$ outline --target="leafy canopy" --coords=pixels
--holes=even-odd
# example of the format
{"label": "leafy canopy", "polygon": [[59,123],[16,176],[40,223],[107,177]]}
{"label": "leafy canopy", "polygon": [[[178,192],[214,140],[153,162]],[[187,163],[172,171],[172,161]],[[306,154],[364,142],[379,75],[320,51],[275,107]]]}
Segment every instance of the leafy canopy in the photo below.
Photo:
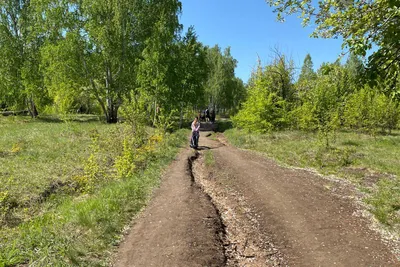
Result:
{"label": "leafy canopy", "polygon": [[265,1],[275,8],[279,20],[284,21],[284,15],[299,14],[303,21],[303,25],[317,25],[312,37],[333,38],[343,37],[342,49],[348,49],[356,55],[362,56],[366,56],[368,51],[375,50],[368,58],[368,68],[370,71],[370,80],[376,82],[379,78],[386,81],[386,87],[393,94],[400,94],[400,92],[396,86],[398,79],[400,64],[400,27],[398,27],[400,20],[400,2],[393,0],[383,0],[379,1],[369,0],[358,1],[340,0],[330,0],[314,2],[310,0],[267,0]]}

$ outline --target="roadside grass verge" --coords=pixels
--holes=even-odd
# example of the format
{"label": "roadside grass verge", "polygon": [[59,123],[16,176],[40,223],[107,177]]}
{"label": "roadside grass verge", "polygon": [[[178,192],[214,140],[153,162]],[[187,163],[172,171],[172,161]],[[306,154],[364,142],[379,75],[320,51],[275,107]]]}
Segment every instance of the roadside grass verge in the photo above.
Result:
{"label": "roadside grass verge", "polygon": [[337,132],[330,148],[325,148],[318,139],[317,133],[313,133],[297,131],[285,131],[262,134],[250,133],[235,128],[225,131],[225,135],[230,143],[241,148],[260,152],[286,165],[305,168],[312,168],[325,175],[332,174],[346,179],[357,185],[366,195],[365,200],[370,206],[370,210],[380,222],[391,227],[398,227],[400,222],[400,162],[399,158],[400,152],[400,137],[399,132],[395,132],[391,135],[382,135],[374,137],[369,135],[347,131]]}
{"label": "roadside grass verge", "polygon": [[[7,207],[6,217],[10,214],[27,213],[24,218],[11,225],[3,222],[0,233],[0,266],[10,266],[24,264],[35,266],[108,266],[115,245],[120,241],[123,229],[137,212],[141,210],[146,203],[154,186],[158,184],[162,171],[171,161],[187,138],[188,131],[184,130],[177,131],[172,134],[161,135],[150,129],[145,130],[140,138],[130,136],[121,125],[107,125],[96,123],[89,125],[78,126],[79,135],[84,140],[74,140],[80,149],[68,151],[71,140],[63,140],[69,144],[65,147],[56,147],[57,153],[67,152],[75,164],[71,170],[67,166],[61,166],[65,174],[65,188],[49,192],[45,199],[30,205]],[[17,122],[18,126],[1,124],[2,129],[12,132],[14,127],[25,127],[27,136],[21,135],[30,140],[30,134],[34,128],[40,137],[56,146],[62,139],[64,123],[44,123],[39,121],[31,122]],[[12,181],[0,196],[0,204],[9,203],[10,198],[18,199],[18,189],[14,189]],[[28,199],[50,186],[44,182],[45,186],[35,192],[35,182],[28,176],[25,180]],[[40,168],[45,172],[52,169],[51,165],[63,159],[65,165],[70,165],[71,161],[57,155],[54,160],[47,160],[48,166],[43,162]],[[22,152],[39,149],[40,145],[35,147],[33,141],[29,141]],[[21,169],[31,168],[38,157],[34,157],[31,164],[18,163]],[[38,154],[45,157],[54,150],[48,149]],[[65,136],[75,136],[74,131],[70,129],[65,132]],[[10,132],[8,139],[14,142]],[[8,161],[1,162],[2,168]],[[2,172],[2,186],[5,178]],[[10,145],[7,141],[2,146]],[[6,147],[7,152],[13,148]],[[46,136],[42,133],[53,133]],[[45,180],[51,184],[52,180]],[[5,205],[0,205],[4,209]]]}

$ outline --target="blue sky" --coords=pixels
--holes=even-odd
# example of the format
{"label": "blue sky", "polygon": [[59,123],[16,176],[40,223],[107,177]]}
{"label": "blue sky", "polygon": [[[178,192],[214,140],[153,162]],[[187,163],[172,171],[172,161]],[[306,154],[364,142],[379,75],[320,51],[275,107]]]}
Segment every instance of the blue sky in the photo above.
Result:
{"label": "blue sky", "polygon": [[218,44],[223,48],[231,45],[231,53],[238,61],[238,66],[235,75],[247,82],[259,56],[264,64],[270,63],[273,54],[270,50],[277,46],[285,54],[292,57],[297,67],[301,67],[306,54],[310,52],[316,70],[324,62],[334,62],[342,52],[340,40],[330,39],[317,39],[308,37],[314,29],[310,27],[304,29],[301,25],[301,20],[294,16],[288,17],[284,23],[276,22],[276,15],[264,0],[182,0],[183,11],[181,22],[186,30],[190,25],[194,26],[200,41],[207,45],[211,46]]}

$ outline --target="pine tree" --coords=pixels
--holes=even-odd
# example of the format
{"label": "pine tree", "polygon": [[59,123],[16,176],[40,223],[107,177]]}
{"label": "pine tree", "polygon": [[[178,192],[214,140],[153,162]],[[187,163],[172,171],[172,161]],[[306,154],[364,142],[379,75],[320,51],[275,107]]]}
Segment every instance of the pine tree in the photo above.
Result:
{"label": "pine tree", "polygon": [[299,78],[299,82],[303,82],[302,81],[315,79],[316,77],[315,71],[313,69],[313,64],[312,59],[310,54],[308,53],[305,58],[304,61]]}

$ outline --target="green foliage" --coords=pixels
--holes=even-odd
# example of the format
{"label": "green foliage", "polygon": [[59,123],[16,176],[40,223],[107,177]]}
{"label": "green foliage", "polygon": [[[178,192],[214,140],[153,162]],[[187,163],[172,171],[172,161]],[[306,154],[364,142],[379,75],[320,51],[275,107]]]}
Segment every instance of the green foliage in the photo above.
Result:
{"label": "green foliage", "polygon": [[250,130],[248,131],[263,132],[270,131],[282,127],[285,123],[284,115],[285,113],[285,101],[278,96],[274,93],[265,92],[265,94],[258,96],[254,90],[249,92],[250,95],[247,101],[243,105],[243,109],[239,111],[237,115],[233,117],[233,121],[234,125],[240,128]]}
{"label": "green foliage", "polygon": [[[357,92],[360,81],[360,75],[356,59],[352,59],[355,63],[348,62],[344,67],[337,62],[333,64],[323,64],[313,79],[308,80],[304,79],[298,81],[296,87],[298,91],[297,97],[298,97],[295,107],[291,112],[292,127],[304,130],[318,130],[321,138],[327,148],[334,136],[334,132],[340,127],[344,126],[350,119],[350,108],[354,110],[353,114],[360,111],[363,107],[361,105],[365,99],[359,99]],[[356,106],[357,100],[361,104]],[[356,118],[357,124],[359,118]]]}
{"label": "green foliage", "polygon": [[369,87],[363,83],[364,70],[362,61],[352,53],[345,65],[341,65],[339,61],[332,63],[324,63],[315,74],[312,68],[311,56],[307,55],[298,81],[293,85],[291,81],[293,75],[291,62],[286,60],[285,56],[275,51],[275,58],[271,64],[263,68],[259,63],[257,71],[253,73],[249,81],[247,98],[238,113],[232,120],[236,127],[255,132],[267,132],[272,130],[289,128],[307,131],[317,131],[318,143],[321,149],[329,150],[335,141],[335,133],[341,128],[347,127],[366,131],[375,136],[379,132],[391,132],[399,125],[399,105],[397,99],[387,95],[385,91],[381,91],[382,87]]}
{"label": "green foliage", "polygon": [[143,128],[142,126],[146,124],[147,117],[146,116],[146,110],[145,106],[146,102],[141,99],[137,99],[135,96],[134,92],[131,92],[129,97],[126,97],[124,100],[125,105],[122,106],[121,112],[123,121],[127,124],[129,124],[132,129],[133,132],[140,131],[140,133]]}
{"label": "green foliage", "polygon": [[[141,111],[145,111],[147,121],[155,125],[159,117],[168,116],[172,110],[180,111],[180,126],[182,126],[185,110],[211,105],[236,112],[245,95],[245,89],[242,81],[234,76],[234,72],[237,62],[231,55],[229,47],[222,53],[218,47],[214,56],[210,56],[212,51],[199,42],[193,26],[183,35],[179,17],[183,7],[179,0],[154,1],[135,0],[131,1],[85,0],[79,1],[37,0],[25,1],[0,1],[0,56],[3,60],[0,69],[0,109],[28,110],[34,118],[38,115],[38,111],[65,116],[75,112],[97,114],[103,113],[107,123],[117,123],[120,109],[130,105],[132,100],[140,102]],[[158,114],[160,109],[164,109],[164,114]],[[218,100],[212,102],[211,95]]]}
{"label": "green foliage", "polygon": [[316,74],[313,68],[313,64],[312,59],[310,54],[307,54],[304,60],[303,67],[302,65],[301,72],[299,78],[299,82],[303,81],[307,81],[312,80],[316,78]]}
{"label": "green foliage", "polygon": [[[190,27],[184,36],[180,36],[173,28],[157,27],[154,32],[154,36],[147,40],[147,46],[142,53],[144,60],[140,60],[137,79],[140,86],[139,91],[139,98],[148,103],[148,112],[152,118],[153,126],[159,125],[162,119],[164,131],[171,127],[166,125],[167,119],[172,123],[174,120],[171,114],[178,110],[180,114],[180,126],[182,126],[183,120],[184,110],[199,105],[203,105],[204,95],[204,89],[203,84],[206,78],[208,70],[205,61],[205,49],[199,41],[193,27]],[[181,27],[175,19],[167,21],[174,21],[179,29]]]}
{"label": "green foliage", "polygon": [[368,68],[370,81],[383,83],[390,95],[399,95],[399,87],[397,87],[400,62],[398,44],[398,33],[399,35],[398,19],[400,12],[398,1],[326,1],[314,2],[310,0],[267,0],[266,2],[273,6],[278,14],[278,19],[284,20],[284,15],[299,14],[303,21],[303,25],[317,25],[313,35],[315,37],[330,38],[343,38],[342,48],[348,48],[353,54],[365,57],[367,53],[375,46],[376,48],[368,58]]}
{"label": "green foliage", "polygon": [[209,70],[205,85],[205,99],[206,103],[209,103],[212,108],[217,110],[221,108],[237,110],[243,101],[246,94],[244,84],[243,86],[243,81],[235,77],[234,71],[237,65],[237,60],[232,57],[230,47],[228,47],[222,52],[220,47],[218,45],[206,49],[206,59],[207,67]]}
{"label": "green foliage", "polygon": [[0,1],[0,55],[2,62],[0,65],[0,103],[17,110],[26,107],[31,110],[31,116],[37,116],[36,106],[35,102],[46,101],[46,92],[43,87],[43,78],[39,69],[40,57],[39,51],[44,41],[39,37],[34,26],[36,22],[35,15],[31,6],[31,1]]}
{"label": "green foliage", "polygon": [[143,59],[140,60],[138,68],[138,75],[137,77],[140,88],[139,90],[142,96],[147,98],[150,103],[155,103],[154,108],[156,113],[157,105],[165,108],[165,104],[169,104],[168,99],[169,92],[172,88],[169,82],[169,75],[174,62],[173,52],[175,47],[174,42],[178,39],[177,31],[181,26],[178,20],[178,12],[180,12],[180,3],[177,1],[165,1],[165,10],[162,10],[160,15],[154,18],[154,22],[151,35],[145,42],[145,47],[142,52]]}
{"label": "green foliage", "polygon": [[92,143],[89,148],[91,153],[86,161],[83,166],[83,174],[75,176],[72,178],[74,182],[77,182],[79,189],[84,192],[91,192],[94,188],[94,186],[103,180],[105,173],[103,169],[105,166],[104,160],[99,153],[100,151],[99,137],[100,137],[99,133],[95,130],[90,133]]}
{"label": "green foliage", "polygon": [[183,117],[184,121],[189,122],[189,121],[192,122],[195,117],[198,116],[198,112],[192,108],[189,107],[184,110],[183,111]]}
{"label": "green foliage", "polygon": [[84,82],[84,71],[78,51],[83,49],[83,43],[81,42],[79,34],[72,32],[68,32],[64,38],[55,43],[47,43],[41,50],[42,67],[44,71],[44,81],[50,97],[53,99],[53,106],[55,114],[68,114],[75,108],[74,103],[85,89],[83,87],[89,85]]}
{"label": "green foliage", "polygon": [[178,106],[195,105],[202,96],[202,84],[205,77],[204,51],[191,27],[185,37],[180,36],[181,26],[177,18],[181,10],[181,3],[177,0],[171,0],[160,2],[138,0],[113,2],[88,0],[70,3],[50,0],[43,1],[35,0],[33,5],[37,18],[44,27],[39,31],[41,36],[45,36],[39,59],[44,78],[44,86],[49,92],[57,113],[67,113],[79,109],[93,110],[90,103],[97,101],[99,107],[105,116],[107,122],[114,123],[118,121],[118,112],[124,101],[132,97],[145,103],[145,109],[154,114],[153,123],[159,107],[170,111]]}
{"label": "green foliage", "polygon": [[336,87],[332,83],[329,77],[325,77],[318,80],[314,91],[313,100],[314,109],[313,115],[315,116],[317,123],[317,128],[319,132],[319,136],[325,141],[325,147],[329,147],[329,142],[332,136],[332,132],[336,130],[338,126],[338,116],[337,106],[338,104]]}
{"label": "green foliage", "polygon": [[274,58],[271,64],[270,64],[265,67],[265,71],[268,75],[268,78],[271,82],[269,86],[269,91],[275,93],[285,101],[293,101],[294,96],[293,79],[295,66],[294,68],[294,62],[289,58],[285,55],[281,53],[278,49],[273,50]]}
{"label": "green foliage", "polygon": [[169,114],[166,114],[164,110],[162,108],[156,118],[156,121],[153,123],[156,125],[154,125],[161,133],[165,133],[172,130],[174,127],[174,119],[178,113],[178,111],[176,110],[171,110]]}
{"label": "green foliage", "polygon": [[229,129],[232,129],[233,128],[233,124],[231,120],[218,120],[217,123],[217,127],[216,131],[219,132],[224,132]]}
{"label": "green foliage", "polygon": [[366,87],[351,95],[346,103],[344,111],[345,125],[352,128],[364,130],[374,135],[376,135],[379,130],[384,131],[392,131],[397,125],[399,120],[400,112],[398,107],[398,103],[394,100],[381,93],[366,86]]}
{"label": "green foliage", "polygon": [[318,121],[316,117],[314,116],[315,112],[315,107],[311,101],[305,101],[303,104],[294,109],[291,113],[293,127],[296,128],[303,130],[310,130],[312,131],[317,129]]}
{"label": "green foliage", "polygon": [[[276,74],[276,69],[279,69],[283,64],[281,60],[277,60],[273,65],[263,68],[259,65],[256,72],[253,74],[253,78],[247,89],[248,91],[248,95],[246,101],[242,104],[242,108],[237,115],[232,118],[233,122],[237,127],[258,132],[264,132],[276,129],[281,129],[287,125],[288,121],[288,114],[287,101],[282,97],[284,96],[288,97],[288,94],[283,94],[281,89],[279,89],[284,83],[278,85],[278,89],[276,83],[276,78],[290,77],[291,73],[285,73],[289,70],[282,69],[283,73]],[[290,82],[290,79],[285,81]]]}
{"label": "green foliage", "polygon": [[146,132],[143,125],[136,124],[136,128],[128,128],[124,129],[123,147],[120,155],[116,157],[114,165],[117,173],[117,178],[124,178],[131,177],[136,171],[144,169],[146,167],[147,163],[153,156],[155,152],[156,148],[163,140],[164,135],[157,132],[157,131],[150,136]]}
{"label": "green foliage", "polygon": [[123,147],[122,154],[115,159],[115,163],[114,165],[116,169],[117,173],[117,177],[121,178],[130,177],[133,175],[137,168],[136,164],[137,164],[138,159],[141,159],[141,155],[139,155],[139,153],[136,140],[127,136],[127,137],[124,138],[123,143]]}
{"label": "green foliage", "polygon": [[172,68],[175,71],[169,75],[173,82],[174,83],[170,86],[175,89],[170,96],[170,102],[174,107],[178,106],[182,108],[192,107],[198,105],[203,105],[204,95],[204,85],[208,72],[206,61],[206,51],[204,46],[200,43],[193,27],[190,27],[185,35],[181,37],[177,45],[178,50],[176,54],[178,55],[175,64]]}
{"label": "green foliage", "polygon": [[357,89],[363,87],[363,80],[365,80],[365,69],[364,64],[360,57],[355,55],[354,53],[350,53],[350,54],[344,66],[344,67],[348,73],[350,86],[351,86],[355,87],[352,89]]}
{"label": "green foliage", "polygon": [[[121,98],[132,87],[132,80],[127,78],[132,74],[128,66],[133,66],[138,55],[138,51],[134,43],[144,42],[140,34],[130,34],[140,30],[132,17],[139,16],[141,12],[146,12],[145,8],[137,4],[140,1],[120,2],[111,5],[107,2],[86,0],[67,4],[51,0],[52,4],[38,2],[38,10],[46,16],[42,16],[44,25],[49,25],[42,30],[49,36],[57,36],[57,38],[48,40],[43,50],[43,67],[46,77],[46,86],[53,89],[57,95],[64,95],[67,90],[71,96],[74,91],[75,95],[85,90],[97,100],[108,122],[116,122],[118,109],[121,103]],[[66,17],[52,15],[60,10],[71,15]]]}

